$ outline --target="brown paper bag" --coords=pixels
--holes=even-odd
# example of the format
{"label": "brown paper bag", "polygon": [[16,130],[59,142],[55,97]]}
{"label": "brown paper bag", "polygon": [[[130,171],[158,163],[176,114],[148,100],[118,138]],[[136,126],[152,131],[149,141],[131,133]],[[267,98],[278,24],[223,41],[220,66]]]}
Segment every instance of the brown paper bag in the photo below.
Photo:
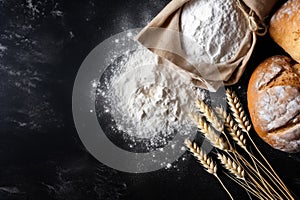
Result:
{"label": "brown paper bag", "polygon": [[161,57],[160,63],[168,65],[172,64],[186,71],[187,75],[191,77],[193,83],[197,86],[214,91],[218,89],[222,84],[231,85],[236,83],[242,75],[256,43],[256,35],[264,31],[263,21],[273,7],[277,0],[244,0],[244,2],[240,2],[240,0],[236,0],[240,8],[248,18],[249,22],[249,30],[253,31],[249,34],[248,34],[241,46],[243,47],[239,50],[234,58],[224,63],[217,63],[213,65],[191,63],[189,60],[183,59],[187,57],[181,46],[180,19],[183,6],[191,0],[172,0],[137,36],[137,40],[143,45]]}
{"label": "brown paper bag", "polygon": [[249,6],[247,7],[249,8],[255,12],[255,13],[263,23],[265,19],[269,14],[273,7],[277,1],[278,0],[244,0],[245,5]]}

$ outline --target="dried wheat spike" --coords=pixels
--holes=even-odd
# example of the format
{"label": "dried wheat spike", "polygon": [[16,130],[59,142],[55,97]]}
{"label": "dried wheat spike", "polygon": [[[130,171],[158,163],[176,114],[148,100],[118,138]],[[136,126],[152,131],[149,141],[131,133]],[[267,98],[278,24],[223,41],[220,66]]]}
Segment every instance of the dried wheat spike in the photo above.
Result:
{"label": "dried wheat spike", "polygon": [[249,131],[251,128],[250,121],[248,120],[244,110],[238,98],[234,92],[228,89],[226,91],[226,95],[229,106],[233,114],[234,118],[238,124],[239,127],[245,132],[249,132]]}
{"label": "dried wheat spike", "polygon": [[232,119],[230,115],[230,113],[229,115],[223,107],[218,107],[215,109],[220,118],[224,121],[224,123],[225,127],[229,130],[232,130],[230,129],[234,126],[235,122]]}
{"label": "dried wheat spike", "polygon": [[207,172],[211,174],[216,175],[217,171],[217,165],[213,162],[211,158],[207,156],[207,155],[203,150],[198,147],[196,143],[192,143],[190,140],[186,140],[185,143],[189,150],[194,156],[201,164],[206,170]]}
{"label": "dried wheat spike", "polygon": [[221,162],[222,164],[225,168],[239,179],[244,179],[245,177],[245,172],[243,168],[239,165],[237,164],[228,157],[224,156],[226,155],[220,154],[218,152],[218,158]]}
{"label": "dried wheat spike", "polygon": [[245,148],[246,148],[246,138],[245,138],[243,133],[238,129],[237,125],[233,125],[235,126],[231,129],[233,130],[229,132],[229,133],[234,140],[240,147]]}
{"label": "dried wheat spike", "polygon": [[233,139],[237,144],[243,148],[246,148],[246,139],[244,136],[244,135],[238,128],[231,116],[231,115],[226,112],[224,108],[220,107],[218,107],[217,106],[216,111],[219,115],[224,121],[224,123],[229,133]]}
{"label": "dried wheat spike", "polygon": [[229,145],[227,141],[226,141],[221,137],[217,134],[203,118],[195,115],[192,115],[193,120],[196,122],[198,128],[213,146],[221,150],[228,151],[230,151],[231,150]]}
{"label": "dried wheat spike", "polygon": [[197,106],[201,113],[204,115],[208,122],[212,123],[211,124],[217,131],[222,132],[224,131],[224,127],[223,125],[215,114],[213,110],[205,103],[201,100],[199,98],[196,103]]}

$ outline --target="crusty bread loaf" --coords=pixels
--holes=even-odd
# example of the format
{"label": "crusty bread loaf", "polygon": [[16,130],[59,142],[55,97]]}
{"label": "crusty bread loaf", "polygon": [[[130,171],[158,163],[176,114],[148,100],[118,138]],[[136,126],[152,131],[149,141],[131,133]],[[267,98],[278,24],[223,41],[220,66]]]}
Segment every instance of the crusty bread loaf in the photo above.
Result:
{"label": "crusty bread loaf", "polygon": [[270,26],[269,31],[270,35],[276,43],[280,45],[294,60],[300,62],[300,0],[289,0],[273,15],[270,22]]}
{"label": "crusty bread loaf", "polygon": [[300,152],[300,65],[295,63],[289,58],[285,56],[274,56],[267,59],[260,64],[253,73],[250,79],[247,96],[250,115],[254,128],[261,138],[266,142],[275,148],[288,152]]}

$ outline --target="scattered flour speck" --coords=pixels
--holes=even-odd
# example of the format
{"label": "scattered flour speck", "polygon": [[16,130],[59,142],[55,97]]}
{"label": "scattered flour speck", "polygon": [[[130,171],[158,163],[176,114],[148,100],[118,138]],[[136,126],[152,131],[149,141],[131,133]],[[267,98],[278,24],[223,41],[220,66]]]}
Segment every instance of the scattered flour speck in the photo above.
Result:
{"label": "scattered flour speck", "polygon": [[7,47],[3,46],[0,42],[0,57],[2,57],[4,52],[7,50]]}

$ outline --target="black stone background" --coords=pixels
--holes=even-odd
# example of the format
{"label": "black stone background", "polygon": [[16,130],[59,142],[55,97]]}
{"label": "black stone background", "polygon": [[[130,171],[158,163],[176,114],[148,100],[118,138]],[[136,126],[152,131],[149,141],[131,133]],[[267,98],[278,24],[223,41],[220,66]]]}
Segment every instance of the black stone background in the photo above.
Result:
{"label": "black stone background", "polygon": [[[122,31],[145,26],[168,2],[167,0],[152,1],[146,0],[64,0],[0,0],[0,181],[0,200],[22,199],[35,200],[59,199],[86,200],[91,199],[108,200],[126,199],[130,200],[139,199],[228,199],[227,195],[221,188],[214,177],[206,173],[192,157],[188,156],[186,161],[178,161],[175,168],[165,169],[145,174],[130,174],[116,171],[99,163],[87,152],[79,139],[73,122],[71,106],[72,87],[78,70],[83,60],[94,47],[107,38]],[[256,134],[252,132],[254,140],[287,185],[296,195],[300,197],[300,154],[286,154],[271,148],[260,140]],[[232,87],[240,96],[244,105],[246,105],[246,89],[249,78],[253,70],[264,58],[277,54],[285,53],[267,36],[259,39],[253,56],[244,75],[239,83]],[[225,179],[226,184],[237,199],[248,199],[243,189]]]}

